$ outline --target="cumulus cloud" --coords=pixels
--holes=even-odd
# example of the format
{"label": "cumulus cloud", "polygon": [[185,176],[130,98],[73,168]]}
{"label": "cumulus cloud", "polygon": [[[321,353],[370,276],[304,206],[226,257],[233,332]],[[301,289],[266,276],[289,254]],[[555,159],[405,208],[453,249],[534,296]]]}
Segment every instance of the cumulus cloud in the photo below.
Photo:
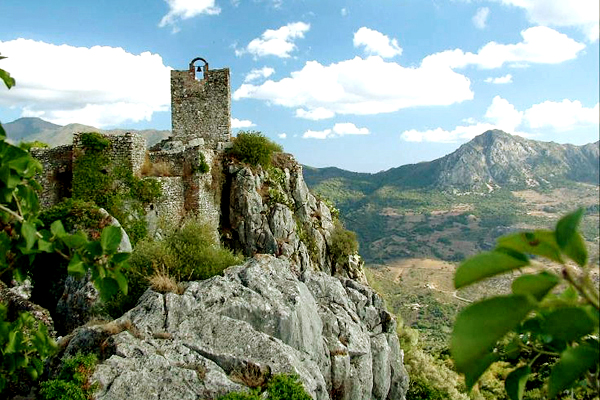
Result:
{"label": "cumulus cloud", "polygon": [[261,78],[265,79],[272,75],[275,71],[273,68],[267,67],[266,66],[260,69],[252,69],[245,77],[244,82],[250,82],[255,81]]}
{"label": "cumulus cloud", "polygon": [[522,42],[514,44],[501,44],[494,42],[489,42],[476,53],[465,52],[460,49],[442,51],[423,58],[422,65],[435,64],[448,66],[452,68],[463,68],[470,65],[474,65],[486,69],[500,68],[505,64],[537,63],[542,64],[555,64],[576,58],[578,53],[585,48],[585,45],[574,40],[565,35],[547,27],[539,26],[529,28],[521,32]]}
{"label": "cumulus cloud", "polygon": [[[161,20],[158,27],[164,27],[168,25],[175,25],[177,21],[189,19],[201,14],[215,15],[220,13],[221,9],[215,5],[215,0],[165,0],[169,7],[169,11]],[[178,28],[174,27],[174,32],[178,32]]]}
{"label": "cumulus cloud", "polygon": [[358,128],[355,124],[351,123],[336,123],[331,129],[327,129],[320,131],[307,130],[303,135],[303,138],[321,139],[325,139],[339,137],[347,135],[367,135],[371,132],[366,128]]}
{"label": "cumulus cloud", "polygon": [[247,120],[240,120],[236,118],[231,118],[231,128],[236,129],[253,127],[257,125],[252,122],[253,121]]}
{"label": "cumulus cloud", "polygon": [[477,10],[475,14],[472,18],[472,21],[475,27],[479,29],[483,29],[486,27],[488,16],[489,18],[490,9],[487,7],[482,7]]}
{"label": "cumulus cloud", "polygon": [[499,77],[489,77],[484,80],[487,83],[499,84],[503,84],[512,83],[512,76],[511,74],[507,74],[507,75]]}
{"label": "cumulus cloud", "polygon": [[399,45],[397,39],[392,39],[380,32],[362,26],[359,30],[354,33],[353,43],[355,47],[363,47],[366,54],[371,55],[377,55],[383,58],[391,58],[398,55],[401,55],[402,49]]}
{"label": "cumulus cloud", "polygon": [[458,126],[452,130],[447,130],[440,128],[420,131],[414,129],[401,132],[401,139],[412,142],[435,142],[450,143],[468,140],[490,129],[500,129],[513,134],[528,137],[537,129],[552,130],[559,133],[571,131],[583,127],[591,127],[600,125],[600,114],[599,103],[592,107],[585,107],[578,100],[573,101],[566,99],[560,102],[547,101],[533,105],[525,111],[519,111],[508,101],[496,95],[484,116],[487,122],[479,122],[471,118],[464,121],[467,125]]}
{"label": "cumulus cloud", "polygon": [[520,125],[523,118],[523,113],[519,111],[509,102],[499,96],[495,96],[493,99],[491,104],[486,111],[485,117],[499,129],[509,132],[515,132],[517,127]]}
{"label": "cumulus cloud", "polygon": [[249,98],[264,100],[280,106],[302,109],[295,114],[302,118],[320,119],[338,114],[346,115],[350,114],[363,115],[394,112],[404,108],[419,106],[448,105],[472,99],[473,95],[468,78],[443,65],[430,64],[418,67],[404,67],[397,63],[384,61],[380,56],[372,56],[365,59],[359,57],[327,65],[323,65],[316,61],[308,61],[301,70],[292,72],[289,77],[276,81],[268,80],[260,85],[242,84],[233,94],[233,100]]}
{"label": "cumulus cloud", "polygon": [[247,45],[245,49],[240,50],[236,50],[236,55],[240,56],[245,53],[251,54],[255,57],[274,56],[282,58],[290,58],[292,53],[297,47],[294,42],[296,39],[303,38],[305,33],[310,30],[310,24],[302,22],[294,22],[281,27],[275,30],[270,29],[265,31],[259,38],[255,38]]}
{"label": "cumulus cloud", "polygon": [[582,30],[587,37],[589,41],[593,42],[599,39],[599,24],[600,4],[598,0],[572,0],[568,1],[560,0],[499,0],[502,4],[521,8],[525,10],[530,21],[537,24],[548,26],[570,26],[577,27]]}
{"label": "cumulus cloud", "polygon": [[528,125],[532,128],[552,128],[558,131],[567,131],[583,125],[599,125],[600,115],[599,102],[593,107],[588,108],[584,107],[580,101],[565,100],[558,102],[547,101],[534,105],[524,112],[524,117]]}
{"label": "cumulus cloud", "polygon": [[285,139],[287,138],[287,134],[285,133],[281,133],[277,135],[280,139]]}
{"label": "cumulus cloud", "polygon": [[[0,105],[7,107],[18,107],[22,109],[22,116],[36,116],[57,124],[80,123],[101,127],[151,119],[154,112],[167,111],[170,103],[170,68],[164,64],[160,55],[144,52],[138,55],[129,53],[123,49],[105,46],[83,47],[74,47],[66,44],[60,45],[25,39],[0,42],[3,54],[9,57],[3,61],[2,67],[7,70],[15,77],[17,85],[9,91],[0,88]],[[46,63],[40,68],[40,60],[60,60],[60,63]]]}

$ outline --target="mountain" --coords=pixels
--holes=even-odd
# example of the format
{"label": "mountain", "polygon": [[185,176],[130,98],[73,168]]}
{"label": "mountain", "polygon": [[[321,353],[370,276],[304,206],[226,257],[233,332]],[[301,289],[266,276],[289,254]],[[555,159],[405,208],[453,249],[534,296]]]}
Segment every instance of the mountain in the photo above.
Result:
{"label": "mountain", "polygon": [[334,168],[307,168],[305,176],[309,185],[314,186],[331,179],[339,179],[353,183],[352,187],[378,188],[388,185],[400,188],[435,188],[445,190],[465,191],[470,190],[487,192],[501,187],[522,188],[544,186],[566,180],[596,184],[599,180],[599,146],[598,142],[580,146],[530,140],[498,130],[490,130],[478,136],[447,156],[428,162],[406,165],[375,174],[366,174],[354,173]]}
{"label": "mountain", "polygon": [[154,130],[150,129],[146,130],[121,129],[105,130],[82,124],[70,124],[63,126],[54,124],[43,120],[39,118],[20,118],[12,122],[3,125],[8,137],[9,141],[16,143],[23,141],[27,142],[40,141],[48,144],[53,147],[72,143],[73,134],[77,132],[97,132],[109,134],[121,134],[127,132],[134,132],[146,137],[148,146],[151,146],[170,136],[170,131],[166,130]]}
{"label": "mountain", "polygon": [[361,252],[369,262],[385,262],[412,257],[423,257],[454,261],[492,246],[497,237],[513,229],[551,226],[559,216],[580,206],[589,210],[583,225],[585,237],[593,241],[598,234],[599,142],[581,146],[535,141],[496,130],[490,130],[478,136],[452,153],[436,160],[403,166],[374,174],[355,173],[335,168],[304,168],[306,183],[317,193],[333,201],[342,212],[347,226],[358,233],[361,244]]}

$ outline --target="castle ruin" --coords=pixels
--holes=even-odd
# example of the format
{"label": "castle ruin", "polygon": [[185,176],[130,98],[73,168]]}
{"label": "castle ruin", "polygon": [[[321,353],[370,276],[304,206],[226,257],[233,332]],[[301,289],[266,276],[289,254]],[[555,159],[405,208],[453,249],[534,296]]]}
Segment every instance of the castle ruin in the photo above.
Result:
{"label": "castle ruin", "polygon": [[[162,197],[147,207],[147,221],[151,233],[163,221],[171,226],[189,214],[200,215],[213,226],[216,232],[219,224],[220,210],[220,178],[221,172],[220,153],[231,145],[231,111],[230,74],[228,68],[211,70],[205,60],[199,57],[191,61],[187,70],[171,70],[172,135],[148,150],[145,138],[136,133],[127,133],[123,135],[104,135],[110,142],[110,159],[128,167],[135,176],[156,179],[162,187]],[[31,153],[42,163],[43,173],[36,178],[43,188],[39,199],[43,207],[50,207],[71,196],[74,161],[81,152],[80,133],[75,133],[72,144],[49,149],[36,149]],[[202,173],[196,168],[203,162],[209,165],[209,171]],[[151,165],[161,165],[161,173],[156,175]]]}

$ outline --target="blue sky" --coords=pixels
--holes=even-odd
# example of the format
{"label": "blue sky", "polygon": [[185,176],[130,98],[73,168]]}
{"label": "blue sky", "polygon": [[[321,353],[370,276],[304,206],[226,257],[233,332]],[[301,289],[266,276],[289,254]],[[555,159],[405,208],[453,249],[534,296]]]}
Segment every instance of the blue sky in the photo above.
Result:
{"label": "blue sky", "polygon": [[581,144],[599,140],[599,79],[598,0],[169,0],[88,1],[2,0],[0,5],[0,54],[8,57],[0,65],[14,76],[18,85],[9,91],[0,87],[0,121],[7,122],[23,116],[36,116],[61,125],[78,122],[102,128],[145,128],[170,129],[169,69],[186,69],[190,60],[198,55],[208,60],[212,68],[231,68],[233,127],[260,131],[281,144],[301,162],[315,167],[337,166],[348,170],[374,172],[409,163],[434,159],[448,153],[485,130],[495,128],[539,140]]}

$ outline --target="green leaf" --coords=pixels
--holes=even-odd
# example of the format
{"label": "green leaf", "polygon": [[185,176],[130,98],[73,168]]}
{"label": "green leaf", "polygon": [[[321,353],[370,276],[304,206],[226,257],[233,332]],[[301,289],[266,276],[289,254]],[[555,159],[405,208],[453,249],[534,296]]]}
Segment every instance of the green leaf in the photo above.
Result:
{"label": "green leaf", "polygon": [[89,242],[86,246],[86,250],[89,254],[90,256],[94,258],[99,257],[103,255],[103,250],[102,246],[99,241],[91,241],[93,242]]}
{"label": "green leaf", "polygon": [[86,237],[84,233],[81,231],[77,231],[76,233],[71,235],[67,234],[61,237],[61,239],[65,244],[67,246],[72,249],[77,249],[83,246],[88,242]]}
{"label": "green leaf", "polygon": [[52,243],[42,239],[39,239],[38,242],[38,249],[43,252],[49,253],[53,253],[54,251],[54,247]]}
{"label": "green leaf", "polygon": [[512,282],[512,293],[517,294],[525,295],[529,294],[535,297],[540,302],[546,295],[549,292],[560,282],[560,278],[553,274],[545,271],[535,275],[527,274],[519,277]]}
{"label": "green leaf", "polygon": [[121,264],[130,258],[131,253],[118,253],[113,255],[112,260],[113,263],[118,265]]}
{"label": "green leaf", "polygon": [[545,257],[556,262],[563,263],[559,246],[556,242],[556,238],[553,231],[543,230],[537,230],[533,232],[523,232],[504,236],[498,239],[497,243],[499,247],[509,248],[519,252],[541,256]]}
{"label": "green leaf", "polygon": [[62,223],[60,220],[55,220],[51,225],[51,233],[55,236],[59,238],[61,238],[65,236],[66,232]]}
{"label": "green leaf", "polygon": [[28,221],[23,221],[21,228],[21,234],[26,242],[26,249],[31,250],[35,244],[37,237],[37,229],[33,224]]}
{"label": "green leaf", "polygon": [[128,291],[128,283],[126,278],[120,271],[116,271],[114,274],[114,278],[118,284],[120,290],[124,293],[122,294],[127,295]]}
{"label": "green leaf", "polygon": [[548,384],[548,394],[549,398],[553,398],[565,390],[571,387],[581,377],[589,370],[598,365],[600,355],[598,347],[591,346],[586,344],[576,347],[570,347],[561,354],[561,358],[554,366],[551,372]]}
{"label": "green leaf", "polygon": [[511,330],[515,329],[534,307],[528,296],[518,295],[510,295],[490,298],[473,304],[464,309],[457,317],[452,334],[450,348],[457,370],[468,375],[475,375],[478,371],[478,363],[481,358],[489,354],[498,340]]}
{"label": "green leaf", "polygon": [[103,229],[101,236],[101,245],[103,250],[105,254],[114,254],[117,250],[121,241],[122,235],[120,227],[112,226],[108,226]]}
{"label": "green leaf", "polygon": [[75,254],[71,259],[68,266],[68,273],[77,277],[81,277],[85,274],[85,270],[84,265],[79,255]]}
{"label": "green leaf", "polygon": [[545,318],[544,327],[545,331],[550,334],[553,338],[569,342],[580,338],[588,334],[593,333],[595,326],[593,319],[589,315],[582,307],[565,307],[553,311]]}
{"label": "green leaf", "polygon": [[512,371],[507,377],[505,383],[505,387],[507,394],[511,400],[521,400],[524,394],[525,388],[528,378],[531,373],[531,370],[529,366],[523,366]]}
{"label": "green leaf", "polygon": [[489,353],[475,360],[470,366],[469,370],[464,371],[465,377],[465,384],[469,392],[477,382],[481,376],[492,364],[500,359],[499,355],[496,353]]}
{"label": "green leaf", "polygon": [[587,251],[583,239],[577,230],[578,227],[584,212],[584,208],[581,208],[576,211],[567,215],[559,220],[556,227],[556,240],[558,245],[566,255],[582,267],[586,265],[587,261]]}
{"label": "green leaf", "polygon": [[489,277],[525,266],[529,264],[528,260],[524,255],[520,258],[515,254],[510,255],[502,251],[493,251],[479,254],[467,260],[460,265],[455,274],[454,280],[455,288],[460,288]]}
{"label": "green leaf", "polygon": [[14,78],[12,78],[8,72],[2,69],[0,69],[0,78],[4,83],[8,89],[12,88],[15,84],[15,82]]}
{"label": "green leaf", "polygon": [[119,288],[117,281],[111,278],[107,277],[107,278],[96,280],[95,284],[100,293],[100,296],[103,301],[107,301],[118,292]]}

